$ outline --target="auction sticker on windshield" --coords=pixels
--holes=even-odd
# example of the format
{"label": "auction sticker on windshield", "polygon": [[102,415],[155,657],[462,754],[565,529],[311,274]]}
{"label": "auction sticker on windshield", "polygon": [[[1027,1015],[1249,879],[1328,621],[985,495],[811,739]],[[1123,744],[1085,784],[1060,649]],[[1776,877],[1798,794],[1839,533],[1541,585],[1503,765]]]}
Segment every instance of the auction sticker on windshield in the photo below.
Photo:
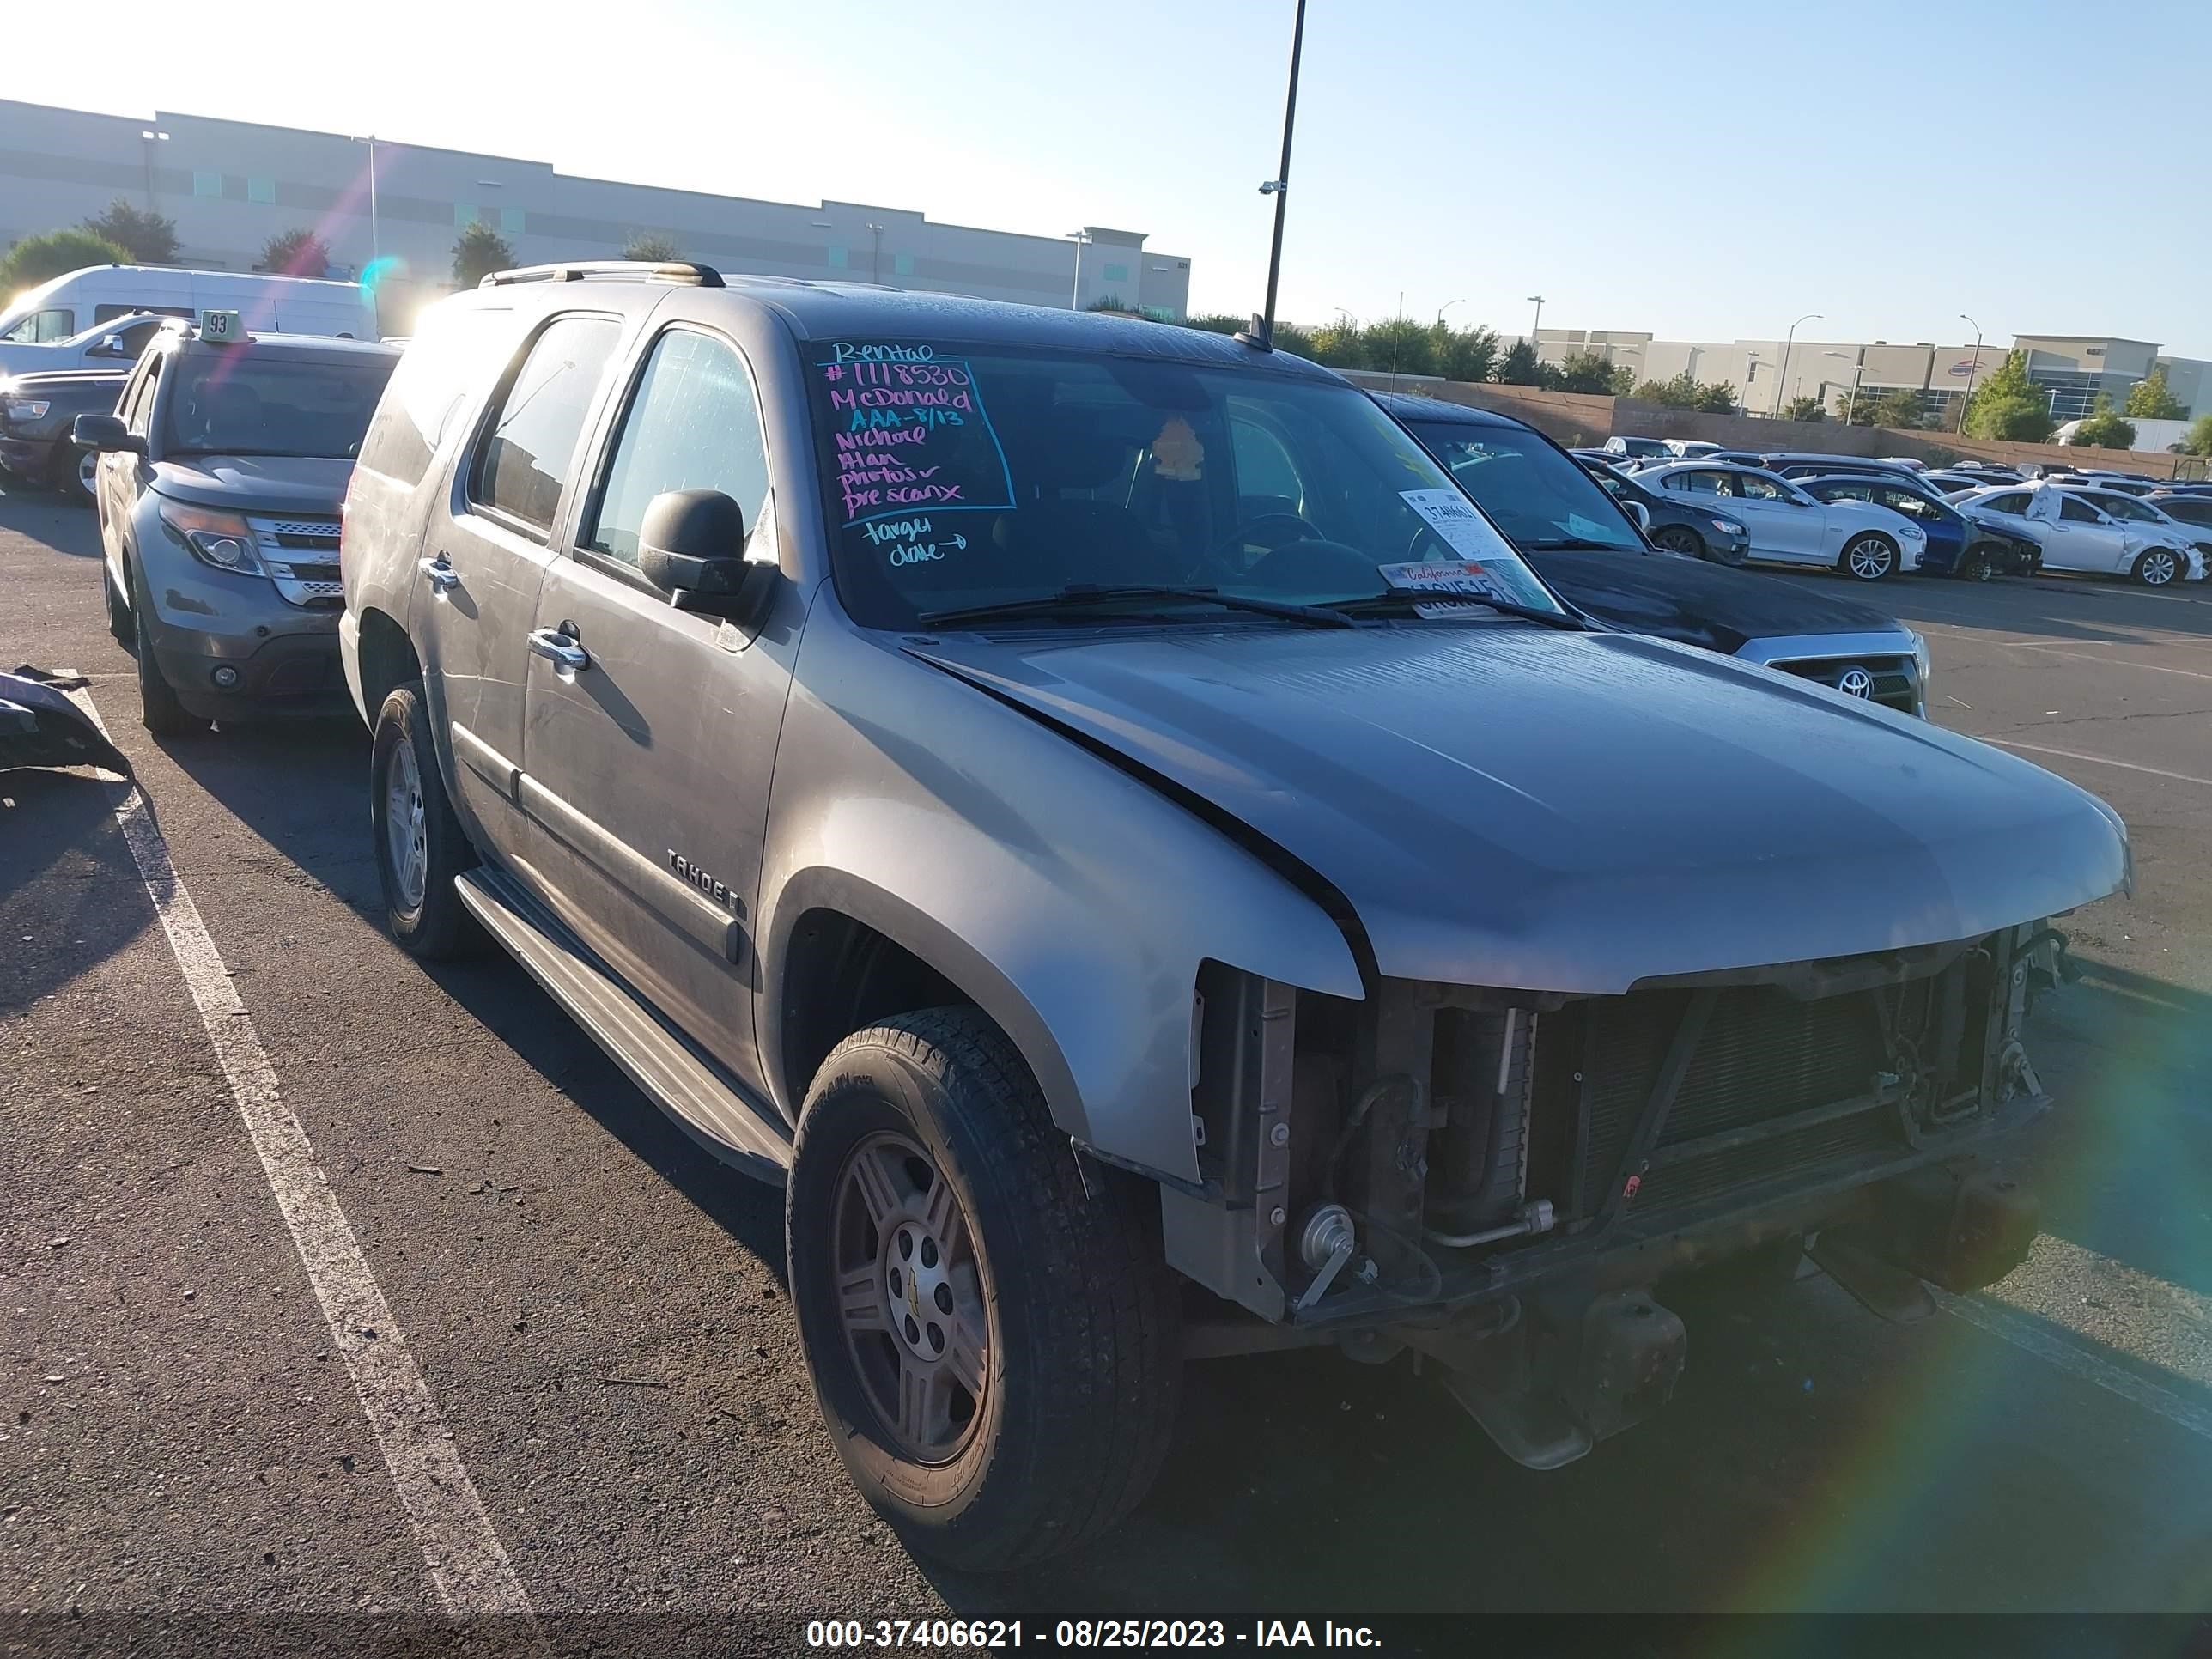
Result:
{"label": "auction sticker on windshield", "polygon": [[[1551,596],[1526,569],[1515,549],[1462,493],[1450,488],[1400,490],[1400,497],[1428,525],[1437,539],[1467,562],[1437,562],[1432,568],[1445,572],[1472,571],[1486,586],[1456,591],[1479,591],[1500,599],[1548,610],[1557,608]],[[1399,580],[1392,572],[1421,570],[1419,563],[1382,567],[1393,586],[1411,587],[1425,584]]]}

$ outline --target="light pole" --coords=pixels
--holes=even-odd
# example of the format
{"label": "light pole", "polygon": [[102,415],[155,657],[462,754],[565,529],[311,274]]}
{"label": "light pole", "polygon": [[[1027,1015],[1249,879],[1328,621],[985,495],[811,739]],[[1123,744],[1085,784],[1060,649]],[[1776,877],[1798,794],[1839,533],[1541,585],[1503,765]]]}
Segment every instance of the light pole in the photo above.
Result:
{"label": "light pole", "polygon": [[376,164],[376,137],[372,134],[365,136],[353,136],[349,141],[366,144],[368,153],[368,187],[373,261],[379,257],[379,239]]}
{"label": "light pole", "polygon": [[[1852,424],[1856,403],[1864,368],[1863,349],[1856,360],[1854,377],[1847,402],[1845,422],[1847,427]],[[1849,362],[1855,361],[1851,354],[1836,350],[1828,350],[1823,355]]]}
{"label": "light pole", "polygon": [[1808,313],[1792,322],[1785,339],[1785,347],[1778,379],[1775,396],[1771,407],[1771,416],[1778,416],[1780,401],[1786,390],[1788,371],[1796,328],[1804,321],[1824,319],[1821,313]]}
{"label": "light pole", "polygon": [[1978,376],[1979,352],[1982,345],[1983,331],[1980,325],[1965,313],[1959,313],[1960,319],[1972,324],[1976,330],[1976,337],[1969,377],[1969,381],[1965,398],[1961,400],[1959,420],[1955,429],[1962,435],[1964,421]]}
{"label": "light pole", "polygon": [[1540,315],[1545,299],[1540,294],[1525,297],[1534,305],[1534,313],[1529,341],[1533,353],[1540,362],[1540,348],[1538,339],[1540,325]]}
{"label": "light pole", "polygon": [[[872,234],[872,281],[878,285],[881,285],[880,257],[880,244],[884,228],[881,223],[871,222],[866,225]],[[1079,261],[1079,246],[1078,255]]]}
{"label": "light pole", "polygon": [[1443,328],[1443,313],[1453,306],[1466,302],[1464,297],[1448,301],[1439,308],[1436,317],[1436,327],[1440,331]]}
{"label": "light pole", "polygon": [[1270,261],[1263,311],[1260,316],[1256,345],[1270,350],[1276,307],[1289,182],[1297,87],[1302,53],[1305,0],[1297,0],[1286,96],[1280,161],[1275,177],[1260,185],[1260,193],[1275,197]]}
{"label": "light pole", "polygon": [[144,161],[146,204],[149,215],[155,211],[155,173],[153,157],[155,143],[170,141],[169,133],[151,129],[145,129],[141,131],[142,147]]}
{"label": "light pole", "polygon": [[1080,309],[1081,257],[1083,247],[1092,240],[1088,231],[1079,229],[1063,234],[1064,237],[1074,242],[1074,272],[1070,309]]}

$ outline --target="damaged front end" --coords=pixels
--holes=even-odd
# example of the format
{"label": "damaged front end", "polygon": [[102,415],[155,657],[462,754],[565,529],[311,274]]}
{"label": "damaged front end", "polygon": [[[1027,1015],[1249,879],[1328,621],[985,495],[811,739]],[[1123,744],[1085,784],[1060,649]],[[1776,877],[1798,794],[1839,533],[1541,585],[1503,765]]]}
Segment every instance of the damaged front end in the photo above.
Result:
{"label": "damaged front end", "polygon": [[20,665],[14,673],[0,673],[0,771],[34,768],[96,767],[128,777],[131,765],[90,717],[66,692],[88,684],[82,677]]}
{"label": "damaged front end", "polygon": [[2033,1200],[1976,1161],[1990,1142],[2049,1105],[2021,1043],[2021,1024],[2033,990],[2057,980],[2060,936],[2032,924],[1951,943],[1862,956],[1642,981],[1624,995],[1568,995],[1382,978],[1363,1002],[1322,996],[1208,963],[1197,986],[1198,1071],[1192,1097],[1203,1191],[1163,1189],[1169,1261],[1236,1310],[1197,1328],[1197,1354],[1332,1341],[1356,1358],[1382,1361],[1411,1347],[1442,1364],[1447,1385],[1510,1456],[1542,1468],[1566,1462],[1663,1404],[1684,1360],[1685,1328],[1649,1293],[1662,1278],[1764,1251],[1788,1270],[1808,1236],[1840,1283],[1893,1318],[1926,1310],[1925,1279],[1954,1291],[1992,1282],[2019,1262],[2036,1230]]}

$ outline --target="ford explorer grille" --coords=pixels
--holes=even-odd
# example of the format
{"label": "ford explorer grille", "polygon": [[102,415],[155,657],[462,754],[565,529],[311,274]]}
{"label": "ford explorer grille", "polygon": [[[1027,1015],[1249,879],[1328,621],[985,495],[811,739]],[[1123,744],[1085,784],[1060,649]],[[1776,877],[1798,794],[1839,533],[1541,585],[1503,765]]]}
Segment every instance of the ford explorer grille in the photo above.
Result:
{"label": "ford explorer grille", "polygon": [[290,604],[311,609],[330,609],[342,605],[343,595],[337,559],[340,526],[337,519],[288,519],[254,517],[247,520],[256,537],[258,553],[281,596]]}

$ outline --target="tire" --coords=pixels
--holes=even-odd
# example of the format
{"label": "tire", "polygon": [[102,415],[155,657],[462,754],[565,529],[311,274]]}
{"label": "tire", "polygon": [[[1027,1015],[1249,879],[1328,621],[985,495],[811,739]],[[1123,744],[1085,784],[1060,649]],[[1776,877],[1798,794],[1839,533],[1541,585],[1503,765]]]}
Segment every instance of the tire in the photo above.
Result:
{"label": "tire", "polygon": [[[459,896],[454,879],[479,861],[446,792],[430,734],[423,687],[416,680],[389,693],[377,714],[372,742],[370,792],[372,847],[385,902],[386,927],[397,944],[418,960],[438,961],[471,953],[482,938],[481,930]],[[399,824],[401,846],[393,841],[394,823]]]}
{"label": "tire", "polygon": [[2131,573],[2134,580],[2146,587],[2162,588],[2178,580],[2185,565],[2182,557],[2168,548],[2151,548],[2142,554],[2136,562]]}
{"label": "tire", "polygon": [[1112,1169],[1079,1166],[1014,1045],[975,1010],[955,1006],[902,1015],[844,1040],[818,1070],[802,1113],[787,1192],[787,1250],[793,1302],[816,1394],[851,1479],[915,1553],[967,1571],[1000,1571],[1060,1553],[1103,1532],[1143,1498],[1166,1454],[1180,1389],[1179,1296],[1162,1255],[1157,1201],[1148,1184]]}
{"label": "tire", "polygon": [[1706,545],[1696,532],[1685,526],[1668,524],[1653,532],[1650,538],[1655,545],[1667,550],[1701,559],[1708,557]]}
{"label": "tire", "polygon": [[152,610],[143,576],[134,562],[127,567],[131,587],[131,621],[143,726],[157,738],[180,738],[205,733],[211,722],[185,709],[159,666],[147,623]]}
{"label": "tire", "polygon": [[1870,582],[1884,580],[1895,573],[1899,565],[1898,551],[1893,543],[1878,532],[1864,532],[1850,538],[1843,548],[1838,562],[1838,569],[1854,580]]}
{"label": "tire", "polygon": [[89,507],[95,503],[97,452],[77,448],[74,444],[59,447],[49,467],[47,482],[50,487],[76,504]]}

